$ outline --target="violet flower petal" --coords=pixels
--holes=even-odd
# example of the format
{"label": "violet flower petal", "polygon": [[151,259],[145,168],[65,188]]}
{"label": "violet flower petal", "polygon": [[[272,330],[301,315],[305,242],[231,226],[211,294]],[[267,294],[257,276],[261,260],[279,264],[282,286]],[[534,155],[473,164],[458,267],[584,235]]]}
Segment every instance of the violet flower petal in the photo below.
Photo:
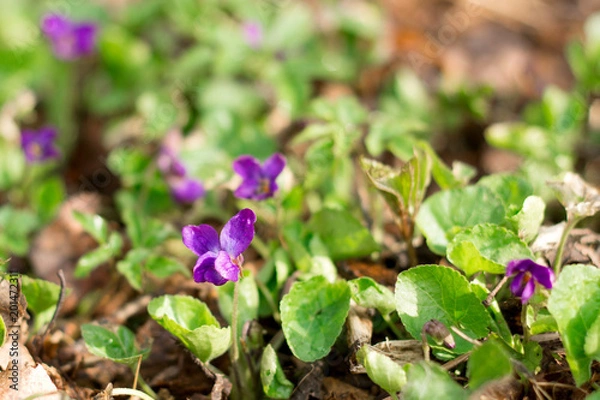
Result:
{"label": "violet flower petal", "polygon": [[251,156],[246,155],[242,155],[236,159],[233,163],[233,170],[245,180],[250,179],[258,181],[261,177],[261,168],[260,164],[257,159]]}
{"label": "violet flower petal", "polygon": [[514,278],[512,282],[511,281],[510,289],[513,294],[518,297],[520,297],[523,290],[523,280],[525,276],[526,272],[519,272]]}
{"label": "violet flower petal", "polygon": [[240,267],[233,262],[232,261],[230,255],[224,251],[220,251],[215,261],[215,269],[217,273],[227,280],[236,282],[239,278],[240,274]]}
{"label": "violet flower petal", "polygon": [[548,289],[551,289],[553,286],[555,276],[553,271],[549,268],[538,264],[534,262],[530,267],[530,271],[534,279],[539,283]]}
{"label": "violet flower petal", "polygon": [[254,237],[254,224],[256,220],[256,215],[252,210],[247,208],[242,210],[228,221],[221,232],[220,239],[221,248],[227,252],[232,258],[238,257],[243,251],[247,249]]}
{"label": "violet flower petal", "polygon": [[202,256],[207,253],[211,252],[217,254],[221,249],[219,242],[218,235],[215,229],[209,225],[203,224],[197,226],[191,225],[185,226],[182,230],[182,238],[184,245],[194,252],[197,256]]}
{"label": "violet flower petal", "polygon": [[530,298],[533,294],[535,290],[535,281],[534,279],[530,279],[529,281],[525,283],[522,290],[520,295],[522,303],[525,304]]}
{"label": "violet flower petal", "polygon": [[275,153],[264,162],[262,169],[263,176],[267,177],[273,180],[282,172],[286,164],[285,157],[279,153]]}
{"label": "violet flower petal", "polygon": [[255,194],[260,184],[259,181],[252,179],[246,179],[241,183],[239,187],[235,190],[234,195],[238,198],[255,199]]}
{"label": "violet flower petal", "polygon": [[185,204],[192,203],[199,198],[205,196],[205,191],[203,186],[200,182],[193,179],[187,178],[181,178],[172,180],[171,185],[171,193],[175,200],[180,203]]}
{"label": "violet flower petal", "polygon": [[211,252],[205,254],[199,258],[193,270],[194,281],[199,283],[202,282],[208,282],[214,284],[218,286],[222,285],[227,282],[227,279],[222,276],[216,271],[215,267],[215,263],[217,256],[217,254]]}
{"label": "violet flower petal", "polygon": [[57,14],[51,14],[44,17],[42,21],[41,28],[42,32],[51,39],[55,39],[62,36],[67,35],[71,28],[71,23],[65,18]]}

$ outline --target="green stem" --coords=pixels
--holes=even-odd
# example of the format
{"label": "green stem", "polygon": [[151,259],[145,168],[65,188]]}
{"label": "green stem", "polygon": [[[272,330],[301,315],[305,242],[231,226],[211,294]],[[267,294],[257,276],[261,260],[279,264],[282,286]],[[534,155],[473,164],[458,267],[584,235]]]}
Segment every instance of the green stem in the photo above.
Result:
{"label": "green stem", "polygon": [[259,290],[261,291],[265,298],[268,304],[271,309],[274,320],[281,323],[281,320],[277,305],[276,304],[271,293],[265,284],[260,279],[256,278],[255,281]]}
{"label": "green stem", "polygon": [[555,259],[554,264],[554,271],[556,276],[560,275],[560,271],[562,266],[562,261],[564,250],[566,243],[568,237],[572,229],[580,222],[581,218],[573,217],[569,222],[568,220],[564,229],[558,245]]}
{"label": "green stem", "polygon": [[238,340],[237,339],[238,336],[237,331],[239,300],[239,280],[234,283],[234,288],[232,310],[231,324],[232,346],[232,363],[237,363],[239,356]]}
{"label": "green stem", "polygon": [[[141,389],[146,393],[156,399],[158,398],[158,396],[153,390],[145,381],[140,374],[139,376],[138,374],[138,382],[137,382]],[[135,368],[131,367],[134,374],[136,373]],[[126,389],[129,390],[134,390],[138,391],[135,389]]]}
{"label": "green stem", "polygon": [[127,395],[132,396],[136,396],[142,399],[147,400],[153,400],[157,399],[156,394],[153,395],[156,397],[152,397],[145,393],[135,389],[125,388],[114,388],[111,393],[112,396],[125,396]]}
{"label": "green stem", "polygon": [[382,316],[384,320],[388,326],[396,336],[398,339],[402,338],[403,334],[392,321],[389,315],[385,315],[383,313]]}
{"label": "green stem", "polygon": [[527,319],[527,303],[526,303],[522,305],[521,316],[521,321],[523,332],[523,339],[525,343],[529,341],[530,335],[529,326],[528,328]]}

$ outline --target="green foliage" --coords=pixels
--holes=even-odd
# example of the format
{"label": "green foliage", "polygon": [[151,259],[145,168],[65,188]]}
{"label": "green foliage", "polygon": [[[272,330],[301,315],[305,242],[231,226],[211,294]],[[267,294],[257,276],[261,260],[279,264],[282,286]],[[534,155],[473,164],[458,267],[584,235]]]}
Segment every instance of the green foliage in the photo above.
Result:
{"label": "green foliage", "polygon": [[50,321],[55,311],[60,292],[60,286],[54,283],[44,280],[31,278],[25,275],[21,277],[21,290],[27,301],[27,308],[34,313],[35,319],[33,330],[37,332],[47,323]]}
{"label": "green foliage", "polygon": [[378,250],[378,246],[367,229],[348,211],[329,209],[323,209],[313,215],[308,223],[308,229],[314,233],[318,234],[326,248],[329,255],[334,261],[339,260],[364,257]]}
{"label": "green foliage", "polygon": [[293,355],[304,361],[313,361],[326,356],[340,333],[349,310],[351,294],[346,282],[341,281],[334,283],[330,283],[322,276],[315,276],[307,281],[295,283],[288,294],[283,297],[280,307],[283,332]]}
{"label": "green foliage", "polygon": [[221,328],[217,320],[211,313],[207,305],[192,297],[179,295],[166,295],[153,299],[148,306],[148,314],[164,328],[176,337],[201,361],[207,362],[225,353],[231,344],[231,335],[230,328]]}
{"label": "green foliage", "polygon": [[482,186],[468,186],[468,187],[438,192],[425,200],[416,219],[417,226],[426,238],[428,247],[436,254],[445,255],[447,247],[453,236],[462,228],[472,227],[481,223],[488,223],[501,224],[505,217],[505,210],[501,200],[488,189]]}
{"label": "green foliage", "polygon": [[502,345],[493,340],[489,340],[482,345],[474,349],[469,358],[468,365],[469,388],[476,389],[485,384],[494,380],[503,378],[513,372],[512,364],[509,356],[504,349]]}
{"label": "green foliage", "polygon": [[[408,332],[416,339],[421,338],[421,331],[426,322],[432,319],[438,320],[448,327],[455,326],[471,338],[476,339],[486,336],[490,322],[490,317],[478,297],[473,293],[468,281],[456,270],[438,265],[425,265],[410,269],[399,274],[395,289],[396,307],[402,321]],[[455,352],[460,354],[468,351],[472,348],[472,344],[453,333],[456,344]]]}
{"label": "green foliage", "polygon": [[387,315],[396,310],[394,294],[386,287],[378,283],[369,277],[361,277],[348,282],[352,295],[352,299],[359,305],[364,307],[375,308],[383,315]]}
{"label": "green foliage", "polygon": [[407,382],[403,389],[402,395],[405,400],[426,400],[430,399],[451,400],[465,400],[469,398],[469,393],[449,377],[448,373],[439,366],[435,364],[422,362],[412,366],[408,369],[407,376]]}
{"label": "green foliage", "polygon": [[260,365],[260,376],[264,394],[270,398],[277,399],[288,399],[293,392],[294,386],[286,377],[280,364],[275,351],[270,344],[264,348]]}
{"label": "green foliage", "polygon": [[139,358],[147,356],[151,348],[139,349],[135,342],[135,335],[127,328],[123,326],[107,327],[90,324],[83,324],[81,327],[82,335],[89,351],[94,354],[100,357],[107,358],[116,362],[132,365],[138,362]]}
{"label": "green foliage", "polygon": [[[250,271],[244,271],[244,274],[238,283],[239,287],[238,310],[238,324],[237,322],[238,336],[242,332],[244,325],[247,321],[255,320],[258,318],[259,304],[259,294],[255,279]],[[219,310],[229,323],[231,320],[233,302],[234,282],[229,282],[218,288],[219,300]]]}
{"label": "green foliage", "polygon": [[559,332],[563,341],[571,371],[578,386],[589,380],[591,376],[590,367],[593,359],[598,359],[599,354],[597,350],[598,336],[598,309],[600,309],[600,272],[597,267],[590,265],[569,265],[564,268],[551,292],[550,298],[548,302],[548,309],[557,322]]}
{"label": "green foliage", "polygon": [[524,242],[514,233],[497,225],[485,223],[476,225],[471,228],[465,228],[457,233],[447,247],[447,257],[453,264],[464,271],[466,275],[470,276],[478,272],[486,272],[498,274],[503,274],[509,261],[516,259],[533,258],[533,254]]}
{"label": "green foliage", "polygon": [[365,368],[370,379],[393,396],[403,388],[407,381],[406,374],[406,369],[394,361],[390,358],[374,349],[369,346],[363,346],[356,354],[357,359]]}

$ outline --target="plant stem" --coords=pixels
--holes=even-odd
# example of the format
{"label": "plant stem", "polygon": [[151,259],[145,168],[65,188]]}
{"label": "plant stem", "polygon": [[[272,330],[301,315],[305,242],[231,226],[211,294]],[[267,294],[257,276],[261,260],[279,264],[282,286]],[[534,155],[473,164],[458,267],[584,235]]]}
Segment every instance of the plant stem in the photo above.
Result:
{"label": "plant stem", "polygon": [[566,242],[571,230],[580,222],[581,218],[574,217],[570,220],[568,220],[566,225],[561,236],[560,241],[558,245],[555,259],[554,264],[554,271],[557,277],[559,275],[562,265],[562,259]]}
{"label": "plant stem", "polygon": [[523,332],[523,338],[524,342],[528,342],[530,337],[530,333],[529,328],[527,322],[527,303],[526,303],[522,305],[521,316],[521,321]]}
{"label": "plant stem", "polygon": [[[141,375],[138,375],[138,378],[137,383],[144,392],[156,399],[158,398],[158,396],[153,390],[144,380]],[[134,367],[131,368],[135,375],[136,372]],[[135,389],[126,389],[129,390],[134,390],[138,391]]]}
{"label": "plant stem", "polygon": [[399,339],[402,338],[403,334],[392,321],[389,315],[383,315],[382,313],[382,317],[388,326],[396,336],[398,340]]}
{"label": "plant stem", "polygon": [[236,363],[239,358],[239,351],[237,338],[238,336],[237,331],[239,300],[239,280],[234,283],[234,288],[232,310],[231,324],[232,346],[232,362]]}
{"label": "plant stem", "polygon": [[147,400],[154,400],[158,398],[159,397],[152,397],[147,394],[136,389],[124,388],[114,388],[111,393],[112,396],[125,396],[127,395],[132,396],[136,396],[142,399]]}

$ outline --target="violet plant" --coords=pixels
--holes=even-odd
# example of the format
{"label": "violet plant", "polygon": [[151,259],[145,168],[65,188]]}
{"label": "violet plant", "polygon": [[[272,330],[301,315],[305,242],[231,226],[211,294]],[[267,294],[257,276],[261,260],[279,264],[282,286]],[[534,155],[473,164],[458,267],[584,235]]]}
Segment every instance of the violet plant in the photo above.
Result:
{"label": "violet plant", "polygon": [[[0,206],[0,259],[27,256],[32,235],[54,217],[66,194],[65,183],[55,172],[55,164],[71,161],[76,128],[72,104],[80,104],[86,127],[102,120],[103,142],[111,150],[102,167],[118,186],[106,214],[73,213],[75,221],[97,244],[75,259],[74,278],[85,279],[98,267],[115,274],[114,282],[144,294],[157,295],[136,317],[151,318],[177,338],[202,368],[196,372],[214,380],[213,397],[286,398],[305,390],[313,375],[341,349],[346,352],[335,368],[362,373],[394,398],[439,398],[466,399],[482,387],[519,375],[538,390],[534,375],[542,365],[543,342],[538,335],[551,332],[562,341],[575,384],[587,393],[599,359],[598,266],[573,263],[564,252],[573,227],[598,211],[598,190],[572,174],[548,185],[544,177],[575,167],[575,143],[583,137],[583,112],[596,84],[597,42],[572,47],[569,57],[582,84],[573,93],[551,88],[523,114],[522,122],[493,124],[485,131],[489,143],[528,156],[519,172],[487,175],[472,183],[477,171],[459,162],[447,167],[429,141],[472,121],[484,121],[487,114],[486,91],[461,89],[430,94],[414,73],[400,70],[371,103],[345,91],[343,96],[315,94],[314,82],[353,82],[372,58],[359,56],[366,45],[379,40],[377,12],[338,15],[333,12],[328,41],[311,21],[311,10],[305,4],[289,4],[261,19],[236,2],[223,5],[189,2],[184,10],[165,4],[137,4],[117,22],[108,20],[101,39],[96,25],[53,14],[43,19],[41,46],[51,47],[56,59],[70,61],[93,54],[98,61],[79,69],[81,95],[62,100],[50,88],[67,63],[44,60],[57,69],[47,77],[27,53],[15,71],[23,70],[23,80],[41,96],[40,112],[28,121],[71,124],[71,131],[60,129],[60,147],[51,129],[0,138],[0,187],[8,204]],[[135,367],[152,349],[136,345],[132,328],[138,319],[115,326],[82,325],[83,338],[91,353]],[[24,291],[37,328],[48,322],[60,288],[25,279]],[[567,225],[547,241],[544,224],[549,188],[554,188],[567,213]],[[19,183],[26,169],[37,172],[29,195],[20,195]],[[363,264],[367,275],[381,267],[393,280],[351,277]],[[166,145],[168,130],[182,125],[182,147]],[[521,327],[515,326],[505,305],[514,300],[521,308]],[[180,31],[156,36],[154,23],[175,24]],[[290,365],[310,363],[310,372],[290,373]],[[154,388],[142,381],[143,398],[156,397]],[[294,137],[282,147],[291,152],[279,154],[280,139],[288,133]],[[13,96],[10,84],[2,81],[0,96]],[[217,22],[198,25],[199,16],[213,16]],[[286,185],[276,182],[284,168],[289,170]],[[553,270],[532,260],[553,260]],[[242,183],[232,188],[235,175]],[[220,235],[213,226],[223,225]]]}

